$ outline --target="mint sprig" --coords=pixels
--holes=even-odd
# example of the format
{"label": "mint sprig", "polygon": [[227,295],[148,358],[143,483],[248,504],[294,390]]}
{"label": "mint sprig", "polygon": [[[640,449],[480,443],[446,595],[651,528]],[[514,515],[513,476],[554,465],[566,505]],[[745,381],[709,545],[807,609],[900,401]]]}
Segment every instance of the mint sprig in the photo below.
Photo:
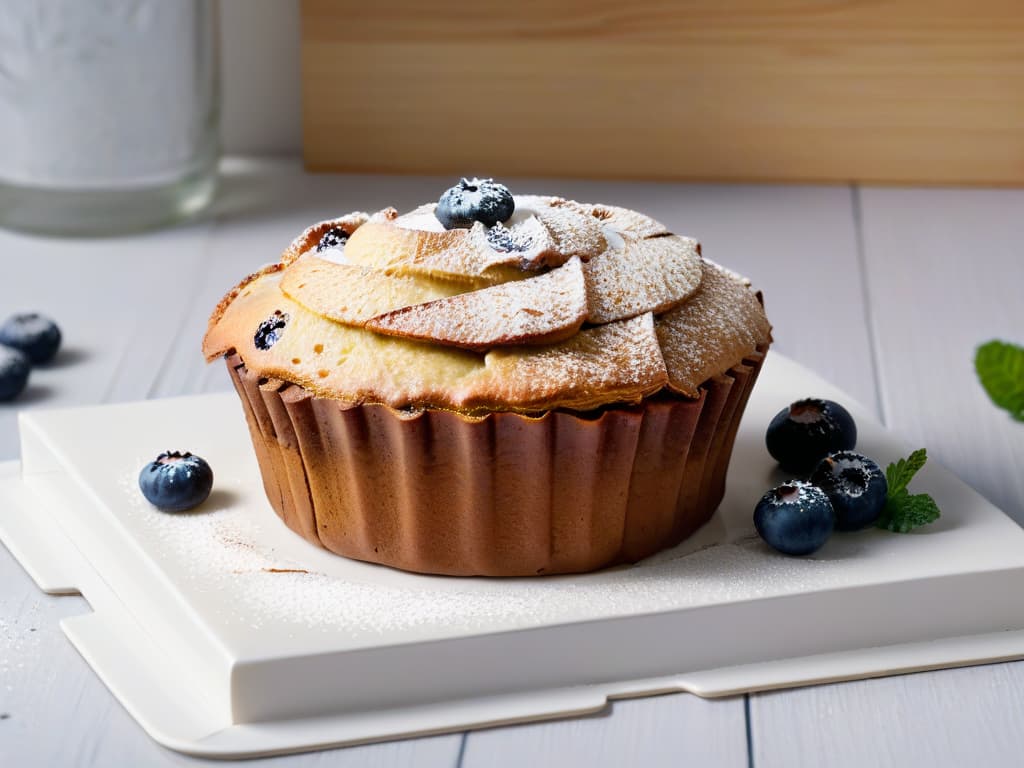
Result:
{"label": "mint sprig", "polygon": [[1008,411],[1013,418],[1019,421],[1024,421],[1024,347],[993,339],[977,348],[974,361],[976,372],[985,391],[996,405]]}
{"label": "mint sprig", "polygon": [[916,528],[933,522],[940,517],[940,512],[934,499],[928,494],[909,494],[905,491],[888,499],[882,514],[875,526],[897,533],[906,533]]}
{"label": "mint sprig", "polygon": [[894,463],[889,464],[886,470],[886,478],[888,486],[888,493],[890,497],[904,491],[915,474],[923,467],[927,460],[927,451],[923,448],[915,451],[906,459],[901,459]]}
{"label": "mint sprig", "polygon": [[928,494],[910,494],[907,488],[914,475],[923,467],[927,460],[926,450],[922,448],[915,451],[907,458],[889,464],[886,470],[888,489],[886,504],[876,523],[876,527],[899,533],[906,533],[916,528],[933,522],[941,516],[935,500]]}

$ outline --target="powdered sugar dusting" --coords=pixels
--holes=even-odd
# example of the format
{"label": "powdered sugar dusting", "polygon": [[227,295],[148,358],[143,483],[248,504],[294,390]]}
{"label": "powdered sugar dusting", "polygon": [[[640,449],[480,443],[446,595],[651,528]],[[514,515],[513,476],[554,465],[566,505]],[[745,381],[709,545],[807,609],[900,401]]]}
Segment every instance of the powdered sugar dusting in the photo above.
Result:
{"label": "powdered sugar dusting", "polygon": [[778,506],[795,502],[801,505],[805,505],[820,500],[824,496],[824,492],[816,486],[802,480],[791,480],[765,493],[763,499],[774,506]]}
{"label": "powdered sugar dusting", "polygon": [[366,327],[383,333],[437,341],[471,349],[486,350],[496,345],[557,340],[573,334],[581,326],[586,313],[587,297],[581,265],[578,258],[574,257],[564,265],[540,276],[507,283],[414,306],[408,306],[370,320]]}
{"label": "powdered sugar dusting", "polygon": [[[272,626],[299,634],[312,630],[331,634],[343,630],[347,638],[374,641],[382,636],[412,631],[443,637],[455,632],[490,630],[639,613],[713,603],[777,593],[782,583],[795,590],[812,583],[816,589],[830,585],[829,562],[773,557],[750,530],[739,530],[729,542],[724,528],[710,526],[703,537],[703,548],[693,551],[696,540],[632,566],[576,576],[523,579],[475,579],[420,576],[353,562],[309,548],[317,557],[296,558],[284,552],[297,538],[262,504],[258,507],[240,502],[242,487],[237,481],[218,479],[220,496],[192,513],[166,514],[148,505],[138,490],[135,469],[126,469],[119,481],[128,502],[125,516],[153,559],[190,591],[204,595],[218,606],[216,620],[224,625],[260,630]],[[738,580],[735,575],[757,569],[764,578]]]}
{"label": "powdered sugar dusting", "polygon": [[548,231],[556,249],[567,256],[577,255],[586,260],[604,251],[607,246],[603,234],[603,228],[599,220],[580,211],[579,206],[568,201],[555,199],[548,205],[537,209],[537,217]]}
{"label": "powdered sugar dusting", "polygon": [[675,236],[667,236],[650,239],[625,238],[621,250],[609,249],[590,260],[584,270],[587,283],[588,320],[593,323],[606,323],[648,312],[660,313],[682,302],[695,293],[700,285],[702,273],[700,257],[696,253],[696,240]]}
{"label": "powdered sugar dusting", "polygon": [[720,360],[738,361],[754,352],[759,344],[767,343],[770,338],[770,326],[759,301],[746,281],[703,259],[703,273],[700,290],[690,299],[678,307],[659,317],[656,323],[657,332],[672,388],[687,396],[696,396],[699,385],[708,378],[720,372]]}
{"label": "powdered sugar dusting", "polygon": [[[518,195],[513,216],[489,229],[478,221],[468,229],[444,230],[429,203],[401,216],[393,207],[367,217],[364,213],[315,225],[296,240],[283,262],[285,279],[278,285],[269,280],[250,284],[240,298],[258,296],[251,306],[228,307],[207,333],[218,349],[237,349],[253,372],[302,385],[321,396],[405,406],[504,411],[593,408],[613,403],[636,402],[667,384],[678,394],[698,398],[700,385],[770,341],[770,326],[748,281],[700,258],[698,241],[669,233],[660,223],[640,213],[613,206],[587,204],[555,197]],[[264,355],[245,354],[254,328],[265,318],[250,316],[257,305],[284,306],[284,299],[295,299],[294,328],[302,328],[299,350],[278,343]],[[353,230],[342,253],[348,268],[312,270],[310,258],[293,253],[313,246],[326,226]],[[574,257],[584,264],[585,317],[579,317],[577,291],[551,290]],[[306,351],[342,334],[346,336],[335,366],[320,366]],[[658,316],[653,345],[646,335],[605,327],[651,314]],[[453,347],[488,356],[467,361]]]}
{"label": "powdered sugar dusting", "polygon": [[435,214],[436,203],[428,203],[400,216],[393,221],[396,225],[405,229],[433,232],[444,232],[445,228]]}
{"label": "powdered sugar dusting", "polygon": [[629,234],[635,237],[654,237],[668,234],[668,230],[663,224],[652,218],[636,211],[606,204],[596,204],[586,206],[588,213],[603,223],[607,228],[615,231]]}
{"label": "powdered sugar dusting", "polygon": [[472,406],[481,395],[492,397],[495,392],[500,398],[541,407],[558,400],[565,407],[583,410],[596,407],[602,403],[636,401],[666,385],[667,376],[654,327],[653,315],[648,314],[584,330],[562,343],[541,348],[534,352],[495,349],[487,354],[485,369],[470,381],[460,397],[460,404]]}
{"label": "powdered sugar dusting", "polygon": [[418,275],[390,275],[362,266],[329,262],[322,258],[306,255],[284,272],[281,284],[281,291],[322,316],[346,325],[362,326],[369,320],[381,314],[456,294],[466,288],[456,283],[445,282]]}

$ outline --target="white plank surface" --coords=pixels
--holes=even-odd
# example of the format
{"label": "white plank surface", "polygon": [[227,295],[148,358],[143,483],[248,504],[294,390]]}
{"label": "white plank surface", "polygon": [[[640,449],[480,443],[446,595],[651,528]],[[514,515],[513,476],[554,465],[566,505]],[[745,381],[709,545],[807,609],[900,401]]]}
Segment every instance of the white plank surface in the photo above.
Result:
{"label": "white plank surface", "polygon": [[742,698],[709,701],[682,694],[612,702],[606,713],[569,721],[553,721],[468,733],[462,764],[466,768],[556,768],[570,764],[598,768],[626,766],[643,766],[647,768],[702,766],[738,767],[747,765],[747,749]]}
{"label": "white plank surface", "polygon": [[1024,191],[866,189],[862,196],[865,255],[869,277],[869,294],[875,319],[884,413],[887,424],[917,443],[931,448],[929,452],[1018,521],[1024,522],[1024,426],[993,406],[978,383],[972,364],[976,345],[995,337],[1024,344]]}
{"label": "white plank surface", "polygon": [[[747,274],[764,290],[779,349],[824,374],[870,408],[879,408],[888,421],[1021,520],[1024,480],[1011,469],[1024,464],[1024,430],[988,404],[972,377],[973,345],[997,334],[1024,342],[1024,317],[1020,301],[1023,192],[867,190],[860,197],[861,231],[854,198],[847,188],[761,187],[537,181],[514,182],[515,187],[620,203],[648,211],[679,231],[700,236],[707,256]],[[0,232],[7,276],[0,284],[0,314],[34,308],[54,315],[65,331],[66,351],[52,369],[34,371],[29,395],[14,405],[0,405],[0,459],[18,455],[13,410],[211,391],[230,387],[220,365],[205,366],[198,349],[208,310],[241,275],[274,258],[295,234],[313,220],[356,208],[405,207],[436,196],[449,180],[309,176],[292,161],[228,162],[222,197],[207,220],[168,232],[117,240],[77,241],[39,239]],[[1013,664],[759,695],[749,700],[754,765],[920,765],[1003,764],[1023,751],[1020,665]],[[0,716],[0,765],[129,765],[198,764],[154,745],[112,698],[56,626],[60,617],[88,610],[82,599],[41,596],[7,552],[0,549]],[[742,697],[710,702],[686,694],[615,703],[600,716],[280,758],[273,765],[736,765],[747,764],[746,716]]]}
{"label": "white plank surface", "polygon": [[112,240],[74,241],[30,237],[0,231],[0,249],[7,274],[0,282],[0,314],[4,318],[18,311],[37,311],[52,316],[64,332],[63,346],[53,364],[32,370],[27,391],[15,402],[0,403],[0,460],[17,457],[16,411],[23,408],[52,407],[144,398],[163,359],[167,343],[176,336],[183,295],[188,295],[210,228],[206,223],[161,234]]}
{"label": "white plank surface", "polygon": [[911,766],[984,766],[988,768],[1010,768],[1022,765],[1021,713],[1024,709],[1024,664],[1011,663],[855,682],[759,695],[753,701],[751,732],[755,768],[865,768],[903,768]]}
{"label": "white plank surface", "polygon": [[[1024,240],[1024,191],[867,189],[860,192],[863,253],[878,368],[881,413],[887,425],[949,467],[1020,522],[1024,522],[1024,429],[989,402],[973,373],[973,348],[993,336],[1024,343],[1024,267],[1020,245]],[[755,766],[833,766],[1018,766],[1024,753],[1022,685],[1024,662],[833,685],[751,697],[751,727]]]}

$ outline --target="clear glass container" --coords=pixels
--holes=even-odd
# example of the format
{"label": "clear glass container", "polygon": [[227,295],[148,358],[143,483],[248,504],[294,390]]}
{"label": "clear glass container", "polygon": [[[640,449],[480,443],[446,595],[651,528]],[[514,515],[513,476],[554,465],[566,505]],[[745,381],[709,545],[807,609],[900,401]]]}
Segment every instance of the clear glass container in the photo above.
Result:
{"label": "clear glass container", "polygon": [[0,226],[49,234],[106,235],[142,230],[174,222],[200,211],[213,197],[219,148],[219,89],[216,0],[5,0],[0,18]]}

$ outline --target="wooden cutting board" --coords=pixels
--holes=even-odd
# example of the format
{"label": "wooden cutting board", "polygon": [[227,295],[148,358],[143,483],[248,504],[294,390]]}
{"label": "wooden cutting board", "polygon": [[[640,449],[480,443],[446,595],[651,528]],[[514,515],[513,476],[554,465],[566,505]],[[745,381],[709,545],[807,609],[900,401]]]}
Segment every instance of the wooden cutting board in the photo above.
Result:
{"label": "wooden cutting board", "polygon": [[1024,182],[1024,0],[649,0],[630,2],[563,0],[486,3],[452,0],[363,3],[340,0],[302,0],[303,121],[305,162],[312,170],[420,173],[800,181],[1018,185]]}

